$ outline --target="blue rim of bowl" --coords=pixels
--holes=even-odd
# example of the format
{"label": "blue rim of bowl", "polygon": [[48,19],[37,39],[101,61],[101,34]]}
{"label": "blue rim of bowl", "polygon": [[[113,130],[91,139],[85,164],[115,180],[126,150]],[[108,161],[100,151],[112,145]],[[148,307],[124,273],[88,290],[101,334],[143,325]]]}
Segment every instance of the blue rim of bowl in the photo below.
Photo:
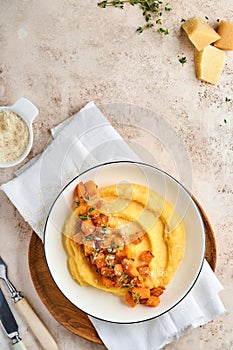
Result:
{"label": "blue rim of bowl", "polygon": [[[191,195],[189,191],[176,179],[171,175],[161,169],[149,164],[141,162],[128,160],[121,160],[117,161],[113,161],[102,163],[87,169],[76,176],[65,185],[59,193],[51,206],[47,216],[44,228],[43,239],[44,254],[48,270],[55,284],[64,297],[76,307],[87,315],[99,320],[110,323],[117,324],[133,324],[140,323],[152,320],[161,316],[172,310],[175,307],[188,295],[196,283],[199,277],[203,267],[205,255],[206,245],[206,240],[204,223],[202,217],[200,210]],[[56,202],[60,196],[69,185],[74,181],[86,173],[94,169],[112,164],[133,164],[141,166],[145,166],[153,169],[167,176],[179,185],[185,191],[189,198],[192,203],[196,209],[199,216],[200,221],[204,235],[204,239],[202,257],[199,269],[193,282],[189,288],[183,296],[166,310],[157,315],[148,318],[144,320],[140,320],[127,322],[114,321],[103,319],[105,318],[98,317],[87,312],[76,305],[70,300],[65,295],[57,284],[50,270],[46,255],[45,245],[46,233],[46,229],[50,214]]]}

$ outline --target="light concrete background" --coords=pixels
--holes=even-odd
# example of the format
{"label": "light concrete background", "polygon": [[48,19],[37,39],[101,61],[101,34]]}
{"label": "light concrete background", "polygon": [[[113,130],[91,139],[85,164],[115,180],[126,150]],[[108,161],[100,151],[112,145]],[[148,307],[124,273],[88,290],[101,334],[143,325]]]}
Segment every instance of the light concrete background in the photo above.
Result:
{"label": "light concrete background", "polygon": [[[114,103],[137,105],[151,110],[171,127],[176,133],[187,151],[192,167],[192,182],[190,188],[204,208],[213,226],[217,242],[218,251],[216,275],[224,286],[221,297],[229,313],[191,332],[164,348],[174,350],[233,349],[233,303],[232,299],[233,243],[232,221],[233,183],[233,125],[232,118],[233,96],[233,52],[226,52],[226,64],[218,85],[214,86],[198,81],[195,76],[192,46],[180,28],[182,18],[187,19],[195,15],[204,18],[208,16],[210,25],[217,26],[217,19],[233,20],[232,0],[224,0],[220,2],[206,1],[171,0],[169,4],[173,10],[164,14],[164,26],[169,28],[170,34],[165,36],[151,30],[139,35],[135,33],[136,28],[144,23],[141,12],[135,7],[127,6],[123,11],[115,8],[99,9],[95,0],[48,1],[42,0],[0,1],[0,105],[11,105],[21,96],[28,98],[38,107],[40,112],[34,123],[34,142],[32,150],[26,161],[43,151],[51,140],[50,128],[67,118],[92,99],[99,107]],[[26,296],[57,341],[61,350],[85,349],[86,350],[103,349],[103,347],[92,343],[70,333],[53,319],[39,298],[30,279],[27,256],[31,230],[5,195],[0,191],[0,253],[9,264],[9,275],[16,286],[23,291]],[[151,148],[154,159],[166,170],[175,175],[175,158],[172,165],[162,152],[153,153],[158,148],[148,136],[148,132],[140,128],[136,130],[131,116],[126,127],[121,119],[111,118],[112,123],[126,140],[136,143],[138,147]],[[41,349],[31,334],[26,324],[19,318],[22,336],[29,349]],[[0,184],[12,179],[18,167],[0,171]],[[8,342],[0,330],[0,349],[8,349]],[[180,56],[187,56],[187,62],[183,67],[179,61]],[[150,130],[155,130],[152,117]],[[225,102],[226,97],[232,100]]]}

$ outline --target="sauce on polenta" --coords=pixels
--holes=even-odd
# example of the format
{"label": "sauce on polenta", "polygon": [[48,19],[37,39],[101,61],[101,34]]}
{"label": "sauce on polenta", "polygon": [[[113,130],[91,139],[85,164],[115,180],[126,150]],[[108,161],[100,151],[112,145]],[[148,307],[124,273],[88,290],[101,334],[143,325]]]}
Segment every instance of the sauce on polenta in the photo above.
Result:
{"label": "sauce on polenta", "polygon": [[149,306],[157,306],[160,301],[160,296],[174,275],[184,255],[184,225],[174,210],[172,205],[156,192],[143,185],[123,183],[112,185],[98,189],[93,180],[85,183],[80,182],[75,189],[72,214],[65,223],[63,231],[64,244],[68,255],[68,267],[73,278],[82,286],[92,286],[119,296],[123,296],[126,303],[133,307],[140,303]]}

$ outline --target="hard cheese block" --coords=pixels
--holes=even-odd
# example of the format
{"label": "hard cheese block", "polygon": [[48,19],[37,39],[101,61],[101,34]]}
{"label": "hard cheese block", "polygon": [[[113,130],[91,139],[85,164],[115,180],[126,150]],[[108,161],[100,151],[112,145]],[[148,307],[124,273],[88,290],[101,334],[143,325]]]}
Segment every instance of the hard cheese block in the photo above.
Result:
{"label": "hard cheese block", "polygon": [[187,34],[189,38],[196,48],[197,50],[201,50],[217,40],[220,39],[220,35],[206,22],[200,18],[194,17],[185,22],[182,26],[182,27]]}
{"label": "hard cheese block", "polygon": [[225,52],[218,49],[211,45],[210,45],[200,51],[196,50],[195,51],[195,60],[196,74],[198,79],[212,84],[217,84],[225,63]]}
{"label": "hard cheese block", "polygon": [[220,39],[215,42],[214,46],[220,49],[227,50],[233,50],[233,23],[228,22],[224,21],[221,21],[219,26],[218,28],[218,32],[221,37]]}

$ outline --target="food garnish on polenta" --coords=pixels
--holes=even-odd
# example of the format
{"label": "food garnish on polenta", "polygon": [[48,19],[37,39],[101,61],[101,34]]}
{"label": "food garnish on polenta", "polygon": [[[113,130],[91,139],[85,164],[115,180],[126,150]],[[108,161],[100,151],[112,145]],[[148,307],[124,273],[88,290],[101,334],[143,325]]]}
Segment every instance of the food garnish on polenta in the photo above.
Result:
{"label": "food garnish on polenta", "polygon": [[72,213],[65,223],[63,232],[64,242],[68,256],[68,264],[71,275],[81,286],[91,286],[124,297],[125,302],[133,307],[140,303],[149,306],[158,306],[160,298],[177,269],[184,255],[184,225],[174,210],[173,206],[160,195],[147,187],[138,184],[120,183],[98,189],[96,184],[91,180],[85,183],[81,182],[75,188]]}

